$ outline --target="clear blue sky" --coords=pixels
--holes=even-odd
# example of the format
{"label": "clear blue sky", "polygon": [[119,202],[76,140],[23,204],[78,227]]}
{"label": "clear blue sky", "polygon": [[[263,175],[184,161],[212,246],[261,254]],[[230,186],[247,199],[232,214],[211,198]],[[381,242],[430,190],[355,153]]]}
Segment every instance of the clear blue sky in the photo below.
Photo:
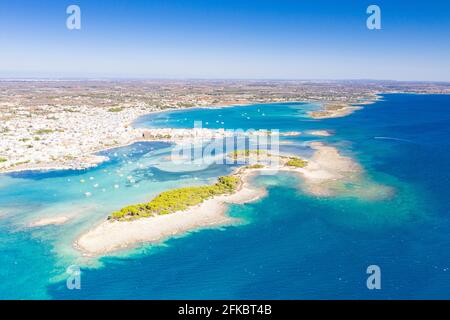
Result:
{"label": "clear blue sky", "polygon": [[[0,77],[137,77],[160,78],[286,78],[309,79],[360,79],[433,80],[450,81],[450,0],[408,1],[390,0],[374,1],[346,0],[95,0],[13,0],[0,0]],[[366,7],[371,4],[380,5],[382,12],[382,30],[373,31],[366,29]],[[82,29],[70,31],[66,27],[66,7],[72,3],[81,6]]]}

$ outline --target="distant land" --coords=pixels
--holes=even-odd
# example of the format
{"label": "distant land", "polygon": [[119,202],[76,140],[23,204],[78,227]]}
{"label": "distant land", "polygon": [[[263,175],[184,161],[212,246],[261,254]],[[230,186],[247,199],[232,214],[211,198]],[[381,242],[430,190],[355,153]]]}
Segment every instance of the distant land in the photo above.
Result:
{"label": "distant land", "polygon": [[139,140],[143,134],[132,127],[133,121],[143,115],[155,112],[196,107],[220,107],[232,105],[263,103],[296,102],[301,101],[319,103],[323,110],[311,112],[310,116],[315,119],[341,117],[347,115],[365,104],[371,103],[378,99],[380,93],[392,93],[441,94],[450,93],[450,83],[436,82],[411,82],[362,80],[328,81],[306,80],[63,80],[47,80],[43,79],[25,80],[0,80],[0,172],[5,172],[35,169],[79,169],[97,165],[107,159],[93,154],[99,151],[129,144]]}

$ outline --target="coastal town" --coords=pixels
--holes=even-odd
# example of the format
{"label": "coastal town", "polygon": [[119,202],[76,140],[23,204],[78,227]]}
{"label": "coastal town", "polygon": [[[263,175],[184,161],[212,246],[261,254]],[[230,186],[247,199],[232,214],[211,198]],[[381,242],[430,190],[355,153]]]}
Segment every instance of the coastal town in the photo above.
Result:
{"label": "coastal town", "polygon": [[106,160],[103,156],[95,155],[99,151],[143,140],[170,140],[191,137],[213,137],[227,134],[219,130],[197,129],[192,130],[163,128],[144,131],[133,127],[133,122],[141,116],[154,112],[196,107],[220,107],[239,104],[290,102],[295,101],[315,102],[322,106],[322,110],[309,114],[314,119],[345,116],[364,105],[378,99],[380,93],[402,92],[425,93],[450,93],[449,84],[433,83],[387,82],[373,81],[293,81],[195,80],[93,80],[86,81],[76,80],[1,80],[0,88],[0,172],[40,169],[80,169],[94,166]]}

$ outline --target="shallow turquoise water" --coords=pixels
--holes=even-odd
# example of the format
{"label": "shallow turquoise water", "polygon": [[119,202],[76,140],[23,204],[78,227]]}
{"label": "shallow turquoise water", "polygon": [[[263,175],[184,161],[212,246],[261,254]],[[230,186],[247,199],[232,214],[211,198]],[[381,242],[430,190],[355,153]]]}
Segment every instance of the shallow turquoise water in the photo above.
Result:
{"label": "shallow turquoise water", "polygon": [[[138,126],[173,127],[192,127],[194,120],[201,120],[204,127],[213,127],[293,130],[330,129],[336,132],[334,137],[319,138],[306,135],[283,138],[282,151],[306,155],[311,152],[305,144],[309,140],[322,140],[335,145],[343,152],[356,158],[365,168],[368,181],[392,187],[394,194],[381,200],[358,199],[358,193],[335,198],[319,198],[304,194],[299,187],[302,182],[292,175],[262,176],[255,179],[255,183],[268,188],[268,196],[255,203],[230,206],[229,214],[242,219],[242,223],[234,226],[197,231],[157,246],[147,246],[97,260],[84,259],[71,247],[71,243],[83,230],[100,221],[113,210],[127,204],[146,200],[161,191],[181,185],[208,183],[220,175],[232,170],[232,166],[218,165],[207,167],[188,166],[179,173],[165,161],[173,146],[162,143],[144,143],[106,152],[113,159],[95,169],[73,172],[24,173],[0,176],[0,262],[3,267],[0,273],[0,298],[40,298],[61,299],[108,298],[126,299],[165,298],[369,298],[450,298],[450,210],[448,201],[450,178],[450,95],[409,95],[384,95],[384,99],[345,118],[311,121],[304,113],[318,106],[297,103],[293,104],[258,105],[218,109],[199,109],[158,114],[144,117],[138,121]],[[30,229],[27,224],[43,216],[54,216],[68,212],[75,214],[74,218],[64,225]],[[371,291],[366,288],[366,267],[372,264],[380,265],[382,273],[382,290]],[[67,290],[65,269],[74,263],[82,267],[82,290]]]}

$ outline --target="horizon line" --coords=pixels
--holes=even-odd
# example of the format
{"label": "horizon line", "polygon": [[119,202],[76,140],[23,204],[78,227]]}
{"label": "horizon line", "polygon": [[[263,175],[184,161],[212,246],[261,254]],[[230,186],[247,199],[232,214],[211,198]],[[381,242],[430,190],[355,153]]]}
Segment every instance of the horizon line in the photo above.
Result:
{"label": "horizon line", "polygon": [[0,76],[0,82],[17,81],[21,81],[25,82],[30,81],[226,81],[277,81],[281,82],[286,81],[295,81],[328,82],[344,82],[348,81],[357,82],[386,82],[409,83],[437,83],[450,84],[450,80],[408,80],[386,79],[358,78],[344,78],[340,79],[332,78],[233,78],[183,77],[111,77],[107,76],[89,77],[39,77],[40,76],[32,77],[4,77]]}

